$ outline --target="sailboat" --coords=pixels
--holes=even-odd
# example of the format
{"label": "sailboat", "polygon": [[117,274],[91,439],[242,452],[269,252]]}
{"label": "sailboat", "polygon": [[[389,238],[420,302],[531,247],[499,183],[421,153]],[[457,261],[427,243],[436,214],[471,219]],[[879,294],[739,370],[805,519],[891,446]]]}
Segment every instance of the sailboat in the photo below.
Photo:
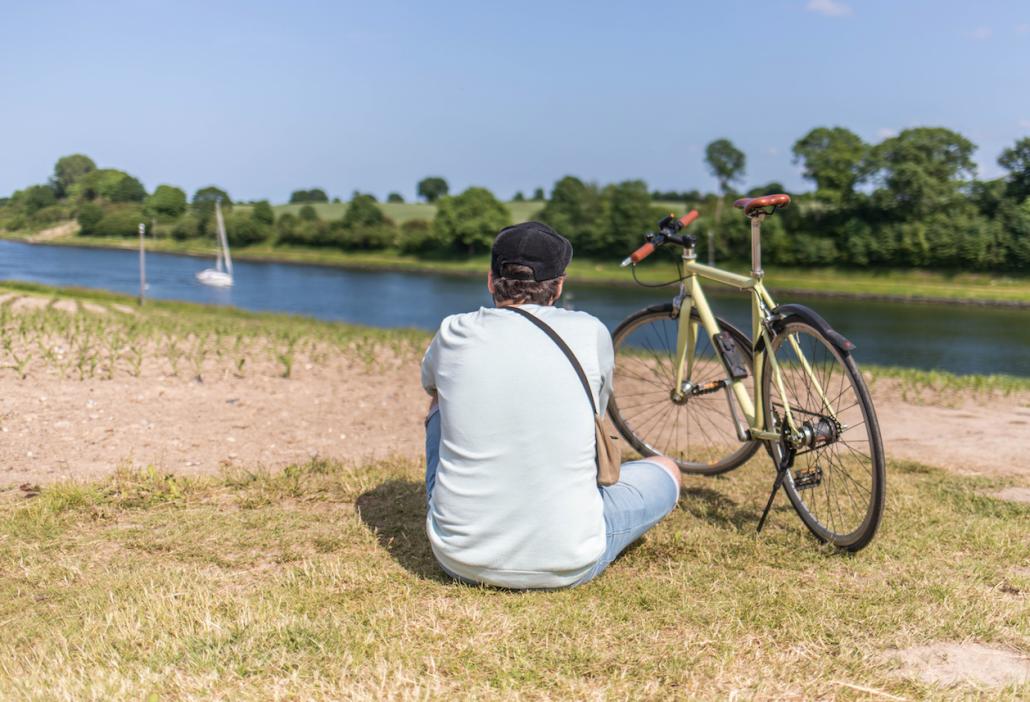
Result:
{"label": "sailboat", "polygon": [[217,255],[215,268],[208,268],[196,273],[197,280],[203,284],[218,287],[231,287],[234,283],[232,262],[223,219],[220,207],[220,197],[215,204],[215,210],[219,248]]}

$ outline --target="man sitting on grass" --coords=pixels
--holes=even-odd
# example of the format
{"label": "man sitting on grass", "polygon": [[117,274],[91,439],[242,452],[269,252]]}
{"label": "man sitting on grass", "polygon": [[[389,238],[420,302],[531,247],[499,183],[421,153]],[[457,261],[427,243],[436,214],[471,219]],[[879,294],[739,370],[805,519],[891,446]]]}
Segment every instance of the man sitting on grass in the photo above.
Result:
{"label": "man sitting on grass", "polygon": [[627,547],[675,508],[681,477],[676,463],[662,457],[624,463],[617,485],[598,487],[593,412],[577,373],[555,342],[534,324],[506,307],[518,306],[551,326],[576,356],[587,377],[597,407],[603,412],[611,395],[614,354],[610,335],[603,323],[589,314],[555,308],[573,252],[570,242],[542,223],[530,222],[503,229],[494,241],[487,284],[496,307],[445,317],[422,362],[422,385],[433,398],[426,421],[426,488],[428,499],[427,532],[435,557],[446,574],[463,581],[512,588],[555,588],[582,584],[597,576]]}

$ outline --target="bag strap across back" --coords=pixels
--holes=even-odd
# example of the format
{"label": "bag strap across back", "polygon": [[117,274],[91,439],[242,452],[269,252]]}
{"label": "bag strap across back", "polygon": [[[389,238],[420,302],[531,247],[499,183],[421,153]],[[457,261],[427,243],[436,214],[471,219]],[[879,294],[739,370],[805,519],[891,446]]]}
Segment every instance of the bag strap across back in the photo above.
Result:
{"label": "bag strap across back", "polygon": [[510,306],[501,308],[515,312],[529,320],[549,336],[563,352],[576,372],[584,388],[594,414],[597,415],[596,406],[586,374],[575,355],[564,341],[551,327],[534,315],[518,307]]}

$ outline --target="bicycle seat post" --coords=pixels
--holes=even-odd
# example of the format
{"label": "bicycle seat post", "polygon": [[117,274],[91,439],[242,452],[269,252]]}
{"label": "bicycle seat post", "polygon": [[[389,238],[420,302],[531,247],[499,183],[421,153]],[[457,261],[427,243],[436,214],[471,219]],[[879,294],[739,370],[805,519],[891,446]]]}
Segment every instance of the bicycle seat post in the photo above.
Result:
{"label": "bicycle seat post", "polygon": [[756,212],[750,216],[751,226],[752,270],[752,277],[757,280],[761,280],[764,274],[761,262],[761,245],[760,241],[761,229],[761,223],[767,215],[762,212]]}

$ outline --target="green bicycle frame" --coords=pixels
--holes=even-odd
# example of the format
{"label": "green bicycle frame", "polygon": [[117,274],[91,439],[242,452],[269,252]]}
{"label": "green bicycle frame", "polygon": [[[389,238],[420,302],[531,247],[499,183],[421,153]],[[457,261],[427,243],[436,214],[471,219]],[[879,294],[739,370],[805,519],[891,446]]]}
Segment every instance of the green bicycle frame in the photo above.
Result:
{"label": "green bicycle frame", "polygon": [[[753,357],[754,402],[742,379],[730,379],[732,398],[728,397],[729,407],[741,441],[760,440],[781,440],[782,434],[766,426],[761,388],[767,354],[774,382],[781,398],[787,398],[781,369],[774,353],[770,353],[773,339],[772,325],[775,303],[763,284],[764,273],[761,267],[760,226],[766,215],[759,213],[751,217],[752,251],[752,270],[750,276],[737,274],[697,262],[695,248],[685,248],[683,254],[684,276],[677,301],[680,307],[676,354],[677,362],[675,393],[684,393],[692,373],[698,336],[698,323],[692,319],[691,309],[696,309],[702,327],[711,340],[713,348],[717,348],[714,338],[720,331],[701,285],[701,277],[750,293],[752,301],[752,324],[751,333]],[[819,381],[802,351],[795,335],[789,335],[788,340],[802,368],[811,380],[829,414],[836,417]],[[794,418],[788,403],[784,403],[787,426],[794,437],[800,434],[799,425]],[[733,400],[734,398],[746,422],[746,430],[741,427]]]}

